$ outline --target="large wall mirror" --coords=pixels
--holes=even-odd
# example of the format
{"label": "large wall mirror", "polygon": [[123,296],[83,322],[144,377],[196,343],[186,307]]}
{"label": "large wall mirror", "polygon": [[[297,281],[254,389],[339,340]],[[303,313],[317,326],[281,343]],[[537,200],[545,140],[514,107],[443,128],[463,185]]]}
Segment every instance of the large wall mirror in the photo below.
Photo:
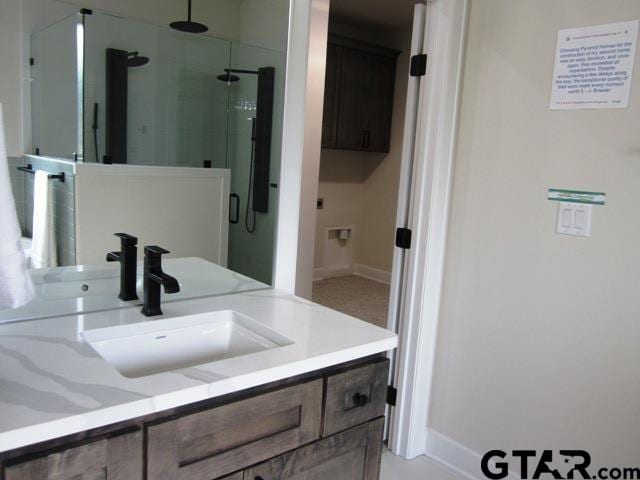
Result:
{"label": "large wall mirror", "polygon": [[[157,245],[171,252],[163,256],[165,270],[181,282],[181,292],[162,301],[271,287],[272,283],[280,166],[289,1],[283,0],[264,2],[261,8],[248,8],[249,0],[215,2],[216,14],[204,12],[204,18],[223,18],[223,28],[214,26],[202,34],[113,14],[74,9],[68,16],[31,34],[31,130],[34,155],[26,155],[11,180],[21,183],[17,201],[25,246],[38,292],[38,299],[20,310],[0,312],[0,321],[45,316],[130,305],[117,299],[120,269],[106,254],[121,249],[121,238],[114,233],[126,233],[138,238],[138,289],[142,283],[142,264],[145,246]],[[34,173],[40,169],[50,174],[45,191]]]}

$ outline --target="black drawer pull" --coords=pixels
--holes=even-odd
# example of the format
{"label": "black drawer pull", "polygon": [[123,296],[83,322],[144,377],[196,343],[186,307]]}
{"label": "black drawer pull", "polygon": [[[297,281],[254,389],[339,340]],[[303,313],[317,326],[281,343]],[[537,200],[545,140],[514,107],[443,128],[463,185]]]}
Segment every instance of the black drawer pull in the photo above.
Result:
{"label": "black drawer pull", "polygon": [[353,395],[353,400],[354,406],[358,407],[362,407],[366,406],[369,402],[369,398],[368,396],[364,394],[357,393]]}

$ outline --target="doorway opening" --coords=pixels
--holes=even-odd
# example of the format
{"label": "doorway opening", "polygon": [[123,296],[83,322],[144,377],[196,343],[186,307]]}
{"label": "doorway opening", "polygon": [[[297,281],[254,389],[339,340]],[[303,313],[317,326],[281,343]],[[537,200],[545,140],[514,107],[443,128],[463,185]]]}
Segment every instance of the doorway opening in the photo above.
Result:
{"label": "doorway opening", "polygon": [[321,155],[317,207],[314,265],[313,301],[384,328],[388,327],[390,288],[393,267],[405,114],[409,68],[414,0],[400,2],[332,0],[329,24]]}

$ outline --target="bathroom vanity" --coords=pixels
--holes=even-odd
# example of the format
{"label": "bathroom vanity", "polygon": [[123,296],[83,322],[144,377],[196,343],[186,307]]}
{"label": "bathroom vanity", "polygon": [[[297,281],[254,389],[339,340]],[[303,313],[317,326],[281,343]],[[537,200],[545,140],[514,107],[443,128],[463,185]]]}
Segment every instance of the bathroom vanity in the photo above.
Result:
{"label": "bathroom vanity", "polygon": [[[383,353],[396,347],[395,334],[274,289],[167,303],[163,308],[165,315],[149,321],[132,308],[11,324],[0,326],[0,453],[3,480],[174,479],[190,480],[239,479],[298,479],[367,480],[378,479],[389,365]],[[199,334],[221,339],[210,352],[199,349],[195,339]],[[179,348],[184,340],[191,348]]]}

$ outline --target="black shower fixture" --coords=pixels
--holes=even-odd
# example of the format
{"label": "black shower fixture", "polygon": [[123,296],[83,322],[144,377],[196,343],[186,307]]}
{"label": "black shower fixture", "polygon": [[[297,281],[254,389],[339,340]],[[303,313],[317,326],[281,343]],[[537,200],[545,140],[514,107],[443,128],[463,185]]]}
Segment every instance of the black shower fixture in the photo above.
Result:
{"label": "black shower fixture", "polygon": [[204,24],[192,21],[192,17],[191,13],[192,9],[192,0],[188,0],[188,19],[185,21],[177,21],[170,23],[170,27],[176,30],[188,33],[203,33],[208,31],[208,27]]}
{"label": "black shower fixture", "polygon": [[127,53],[127,67],[137,67],[145,65],[150,61],[148,57],[140,56],[138,51],[136,51]]}
{"label": "black shower fixture", "polygon": [[239,76],[234,75],[227,71],[226,73],[217,76],[217,79],[224,82],[228,83],[228,84],[236,82],[240,80]]}
{"label": "black shower fixture", "polygon": [[229,84],[239,81],[241,79],[236,75],[233,73],[246,74],[259,75],[259,71],[248,70],[236,69],[224,69],[225,73],[217,76],[218,80],[225,82]]}

